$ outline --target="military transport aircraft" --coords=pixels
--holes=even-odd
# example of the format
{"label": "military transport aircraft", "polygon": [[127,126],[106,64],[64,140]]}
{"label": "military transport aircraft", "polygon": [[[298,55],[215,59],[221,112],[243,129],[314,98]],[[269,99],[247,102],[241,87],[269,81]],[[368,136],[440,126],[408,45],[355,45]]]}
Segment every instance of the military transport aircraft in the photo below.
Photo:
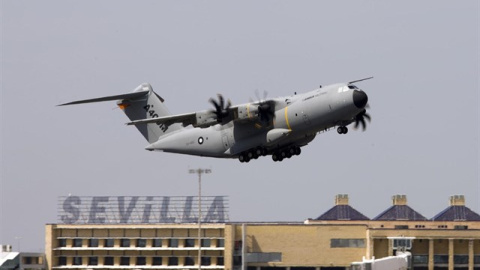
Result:
{"label": "military transport aircraft", "polygon": [[214,109],[175,115],[170,115],[164,103],[164,99],[154,92],[150,84],[145,83],[140,85],[132,93],[64,103],[58,106],[117,100],[117,104],[131,120],[127,125],[135,125],[149,143],[145,150],[166,152],[218,158],[238,158],[240,162],[248,162],[261,156],[271,155],[274,162],[302,153],[300,148],[312,141],[318,133],[336,127],[339,134],[346,134],[348,130],[347,125],[354,123],[356,129],[360,124],[365,131],[366,120],[370,121],[370,117],[366,112],[368,98],[366,93],[353,84],[370,78],[325,86],[306,93],[283,97],[254,101],[244,104],[232,106],[230,101],[226,102],[222,95],[218,94],[218,100],[209,99]]}

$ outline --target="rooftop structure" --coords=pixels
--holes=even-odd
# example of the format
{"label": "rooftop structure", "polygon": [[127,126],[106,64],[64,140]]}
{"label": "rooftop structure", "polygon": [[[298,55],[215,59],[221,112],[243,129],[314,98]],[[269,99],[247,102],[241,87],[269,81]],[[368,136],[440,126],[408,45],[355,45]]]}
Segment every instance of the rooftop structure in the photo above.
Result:
{"label": "rooftop structure", "polygon": [[314,220],[368,220],[370,219],[349,205],[349,201],[348,194],[338,194],[335,198],[335,206],[330,209],[326,212]]}
{"label": "rooftop structure", "polygon": [[480,221],[480,215],[472,211],[472,210],[465,206],[465,199],[463,195],[454,195],[450,197],[450,206],[432,218],[432,220],[437,221]]}
{"label": "rooftop structure", "polygon": [[393,205],[372,220],[409,220],[418,221],[422,220],[423,221],[428,219],[407,205],[407,200],[406,195],[394,195],[392,198]]}

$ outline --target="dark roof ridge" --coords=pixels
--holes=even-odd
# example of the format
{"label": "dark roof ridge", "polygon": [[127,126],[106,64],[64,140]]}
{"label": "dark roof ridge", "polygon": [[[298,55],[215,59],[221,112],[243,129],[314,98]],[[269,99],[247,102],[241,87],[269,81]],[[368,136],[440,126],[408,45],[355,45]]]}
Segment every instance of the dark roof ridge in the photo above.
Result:
{"label": "dark roof ridge", "polygon": [[324,213],[315,219],[316,220],[370,220],[369,218],[358,211],[349,205],[335,205]]}
{"label": "dark roof ridge", "polygon": [[407,205],[393,205],[372,219],[375,220],[405,220],[420,221],[424,221],[428,220],[428,219]]}

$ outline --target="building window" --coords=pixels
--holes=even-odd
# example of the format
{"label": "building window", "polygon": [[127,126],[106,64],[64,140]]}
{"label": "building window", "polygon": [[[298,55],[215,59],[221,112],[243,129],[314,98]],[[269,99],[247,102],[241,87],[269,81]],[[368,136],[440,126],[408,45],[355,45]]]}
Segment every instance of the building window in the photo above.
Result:
{"label": "building window", "polygon": [[153,239],[152,243],[152,247],[162,247],[162,239]]}
{"label": "building window", "polygon": [[169,239],[169,245],[167,246],[172,247],[178,247],[179,243],[178,239]]}
{"label": "building window", "polygon": [[331,239],[331,248],[364,248],[365,246],[365,240],[363,239]]}
{"label": "building window", "polygon": [[108,256],[104,258],[104,265],[114,265],[114,258],[110,256]]}
{"label": "building window", "polygon": [[146,257],[137,257],[136,260],[136,265],[146,265]]}
{"label": "building window", "polygon": [[242,256],[234,256],[233,259],[233,265],[236,266],[241,266],[242,264]]}
{"label": "building window", "polygon": [[193,239],[185,239],[185,247],[194,247],[195,245],[195,240]]}
{"label": "building window", "polygon": [[434,263],[437,264],[448,264],[448,257],[450,256],[446,255],[434,255]]}
{"label": "building window", "polygon": [[174,266],[178,265],[178,257],[169,257],[168,260],[168,265],[170,266]]}
{"label": "building window", "polygon": [[152,261],[152,265],[162,265],[162,257],[153,257]]}
{"label": "building window", "polygon": [[211,245],[211,240],[209,239],[201,239],[202,248],[203,247],[210,247]]}
{"label": "building window", "polygon": [[201,260],[201,265],[203,266],[207,266],[211,265],[211,257],[202,257]]}
{"label": "building window", "polygon": [[454,264],[457,265],[468,265],[468,261],[469,259],[468,255],[454,255]]}
{"label": "building window", "polygon": [[395,225],[394,228],[397,229],[408,229],[409,228],[408,225]]}
{"label": "building window", "polygon": [[25,257],[21,258],[23,259],[23,264],[32,264],[33,258],[34,257]]}
{"label": "building window", "polygon": [[466,225],[455,225],[454,228],[456,230],[467,230],[468,228],[468,226]]}
{"label": "building window", "polygon": [[130,239],[121,239],[121,247],[130,247]]}
{"label": "building window", "polygon": [[73,265],[82,265],[82,257],[80,257],[76,256],[78,257],[73,257]]}
{"label": "building window", "polygon": [[224,257],[217,257],[217,265],[224,265]]}
{"label": "building window", "polygon": [[217,239],[217,247],[224,247],[225,245],[225,240],[223,239]]}
{"label": "building window", "polygon": [[185,260],[184,265],[189,266],[195,265],[195,261],[193,257],[186,257]]}
{"label": "building window", "polygon": [[98,247],[99,245],[99,240],[97,239],[90,239],[89,242],[89,247]]}
{"label": "building window", "polygon": [[413,255],[413,263],[414,265],[423,264],[428,264],[428,255]]}
{"label": "building window", "polygon": [[393,249],[396,250],[404,250],[404,249],[408,250],[412,248],[412,239],[398,238],[400,239],[393,239]]}
{"label": "building window", "polygon": [[438,228],[442,229],[446,229],[449,227],[446,225],[438,225]]}
{"label": "building window", "polygon": [[120,265],[125,266],[130,265],[130,257],[121,257],[120,260]]}
{"label": "building window", "polygon": [[104,243],[104,247],[114,247],[114,239],[105,239]]}
{"label": "building window", "polygon": [[146,239],[137,239],[136,244],[137,247],[146,247]]}
{"label": "building window", "polygon": [[88,265],[98,265],[98,257],[89,257]]}
{"label": "building window", "polygon": [[58,265],[61,266],[65,266],[67,263],[67,258],[65,256],[62,256],[58,257]]}
{"label": "building window", "polygon": [[67,243],[66,239],[58,239],[58,247],[66,247]]}
{"label": "building window", "polygon": [[73,247],[82,247],[83,242],[82,240],[84,239],[73,239]]}

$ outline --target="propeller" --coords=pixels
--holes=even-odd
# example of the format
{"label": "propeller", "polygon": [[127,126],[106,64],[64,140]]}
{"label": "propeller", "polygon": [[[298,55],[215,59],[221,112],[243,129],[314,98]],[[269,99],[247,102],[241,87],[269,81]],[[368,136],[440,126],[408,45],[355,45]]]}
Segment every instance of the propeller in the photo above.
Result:
{"label": "propeller", "polygon": [[[263,98],[260,98],[260,95],[258,89],[255,90],[255,95],[258,101],[258,113],[259,119],[262,125],[266,125],[268,126],[275,116],[275,106],[273,102],[271,101],[266,100],[268,93],[267,91],[263,91]],[[254,102],[251,99],[250,102]]]}
{"label": "propeller", "polygon": [[365,131],[366,129],[366,123],[365,119],[367,119],[369,123],[370,121],[371,123],[371,118],[369,114],[367,113],[365,109],[364,110],[360,112],[360,113],[356,115],[354,120],[355,122],[354,128],[357,129],[361,123],[362,127],[362,130]]}
{"label": "propeller", "polygon": [[210,112],[215,113],[217,120],[218,123],[221,123],[230,116],[229,110],[231,106],[231,102],[229,99],[225,107],[225,101],[222,95],[221,94],[217,94],[218,98],[218,102],[212,98],[209,99],[209,102],[216,108]]}

